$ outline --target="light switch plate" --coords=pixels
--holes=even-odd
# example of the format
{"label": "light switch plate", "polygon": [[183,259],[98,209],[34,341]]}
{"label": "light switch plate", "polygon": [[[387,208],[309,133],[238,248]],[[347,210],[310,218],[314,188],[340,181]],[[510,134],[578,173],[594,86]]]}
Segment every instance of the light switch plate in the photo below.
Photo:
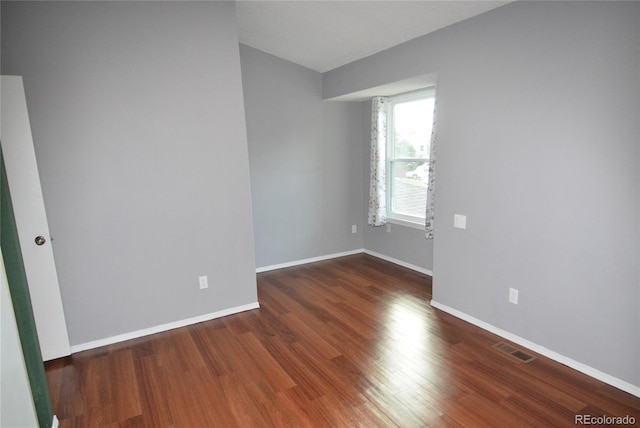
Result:
{"label": "light switch plate", "polygon": [[466,229],[466,215],[454,214],[454,227],[457,228],[462,229]]}

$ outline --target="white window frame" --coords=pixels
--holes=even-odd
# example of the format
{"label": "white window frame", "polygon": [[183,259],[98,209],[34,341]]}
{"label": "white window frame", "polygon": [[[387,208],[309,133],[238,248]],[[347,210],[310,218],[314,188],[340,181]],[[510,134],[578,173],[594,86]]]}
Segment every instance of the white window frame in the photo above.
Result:
{"label": "white window frame", "polygon": [[426,212],[420,217],[397,213],[392,211],[392,200],[393,184],[392,163],[396,161],[417,162],[425,162],[428,164],[430,160],[429,154],[427,158],[394,158],[395,124],[393,114],[395,104],[403,103],[420,99],[435,97],[435,86],[417,91],[410,92],[388,97],[387,125],[386,162],[386,190],[387,222],[420,229],[425,228],[425,220]]}

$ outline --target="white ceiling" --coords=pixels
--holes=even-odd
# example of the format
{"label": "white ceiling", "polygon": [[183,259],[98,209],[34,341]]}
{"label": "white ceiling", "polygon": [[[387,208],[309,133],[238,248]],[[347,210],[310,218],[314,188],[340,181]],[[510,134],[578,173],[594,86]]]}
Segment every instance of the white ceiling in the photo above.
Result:
{"label": "white ceiling", "polygon": [[477,15],[510,2],[510,0],[447,0],[443,1],[429,0],[410,1],[398,0],[336,0],[252,1],[238,0],[236,4],[239,38],[242,43],[314,70],[324,72]]}

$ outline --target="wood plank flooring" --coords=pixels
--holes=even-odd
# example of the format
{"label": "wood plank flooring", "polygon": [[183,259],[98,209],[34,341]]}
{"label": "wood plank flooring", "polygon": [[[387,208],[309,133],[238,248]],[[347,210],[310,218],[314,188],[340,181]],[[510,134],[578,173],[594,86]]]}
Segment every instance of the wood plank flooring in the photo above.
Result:
{"label": "wood plank flooring", "polygon": [[430,307],[431,278],[367,255],[355,255],[323,262],[258,274],[259,309],[85,352],[45,364],[55,412],[62,427],[408,427],[552,427],[575,426],[575,415],[610,416],[632,416],[640,425],[640,399],[542,357],[526,365],[491,348],[500,338]]}

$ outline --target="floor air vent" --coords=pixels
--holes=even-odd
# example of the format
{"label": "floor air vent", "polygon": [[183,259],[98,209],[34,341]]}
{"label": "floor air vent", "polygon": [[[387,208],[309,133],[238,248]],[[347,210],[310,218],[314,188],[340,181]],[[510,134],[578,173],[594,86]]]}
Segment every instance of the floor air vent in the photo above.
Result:
{"label": "floor air vent", "polygon": [[494,343],[493,347],[498,350],[515,358],[524,363],[528,363],[536,359],[536,357],[528,354],[519,349],[516,348],[503,342],[499,342],[495,344]]}

